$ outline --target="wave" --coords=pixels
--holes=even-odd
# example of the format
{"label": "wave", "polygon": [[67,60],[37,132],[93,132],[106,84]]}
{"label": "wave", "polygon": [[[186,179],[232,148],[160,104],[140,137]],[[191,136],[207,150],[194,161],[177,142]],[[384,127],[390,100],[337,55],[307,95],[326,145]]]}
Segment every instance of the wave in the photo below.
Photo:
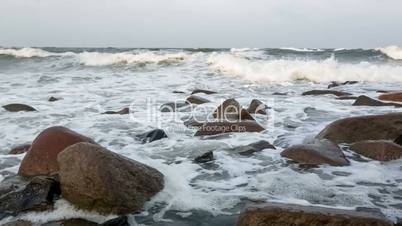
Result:
{"label": "wave", "polygon": [[320,52],[325,50],[313,48],[300,48],[286,47],[282,47],[284,48],[280,48],[278,49],[284,50],[288,50],[298,52]]}
{"label": "wave", "polygon": [[54,53],[46,51],[41,49],[35,48],[23,48],[19,49],[7,48],[0,48],[0,55],[6,55],[15,57],[20,58],[42,57],[47,57],[57,55],[59,54],[55,53]]}
{"label": "wave", "polygon": [[402,48],[397,46],[389,46],[387,47],[383,48],[379,48],[375,49],[382,52],[382,53],[395,60],[402,60]]}
{"label": "wave", "polygon": [[116,64],[134,64],[145,63],[143,64],[152,63],[159,63],[163,64],[164,63],[168,64],[179,63],[188,59],[193,55],[182,53],[171,53],[159,54],[152,52],[145,52],[136,54],[131,52],[113,53],[88,52],[84,52],[79,54],[78,53],[80,62],[81,63],[87,66],[100,66]]}
{"label": "wave", "polygon": [[284,59],[268,60],[250,60],[230,54],[223,54],[213,53],[208,59],[208,63],[212,69],[226,75],[237,77],[254,82],[266,82],[270,83],[281,82],[288,82],[300,80],[304,80],[316,82],[343,81],[351,80],[366,81],[402,82],[402,66],[380,65],[364,62],[356,64],[340,63],[332,57],[324,60],[288,60]]}

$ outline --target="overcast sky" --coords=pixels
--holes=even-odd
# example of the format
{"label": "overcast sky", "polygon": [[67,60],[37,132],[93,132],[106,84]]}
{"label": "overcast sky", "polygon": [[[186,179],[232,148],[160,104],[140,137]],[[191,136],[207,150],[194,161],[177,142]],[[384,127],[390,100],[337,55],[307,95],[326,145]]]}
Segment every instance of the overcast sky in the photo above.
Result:
{"label": "overcast sky", "polygon": [[0,0],[0,46],[51,46],[84,47],[276,47],[324,47],[369,48],[392,45],[402,46],[402,0]]}

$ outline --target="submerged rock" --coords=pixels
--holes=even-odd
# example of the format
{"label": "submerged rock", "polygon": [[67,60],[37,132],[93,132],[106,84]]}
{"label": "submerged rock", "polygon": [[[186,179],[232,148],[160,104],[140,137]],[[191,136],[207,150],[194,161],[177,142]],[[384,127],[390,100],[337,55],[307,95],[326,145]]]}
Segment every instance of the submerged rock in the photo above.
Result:
{"label": "submerged rock", "polygon": [[59,182],[53,177],[39,176],[31,178],[25,178],[18,176],[14,176],[4,180],[0,184],[0,216],[15,215],[21,212],[28,211],[41,211],[51,209],[54,201],[60,194],[60,189]]}
{"label": "submerged rock", "polygon": [[339,86],[346,85],[356,84],[359,82],[357,81],[348,81],[341,83],[343,82],[339,82],[333,81],[328,85],[328,89]]}
{"label": "submerged rock", "polygon": [[388,113],[390,114],[378,115],[360,116],[341,119],[333,122],[326,126],[317,136],[317,138],[322,139],[328,139],[337,144],[342,143],[353,143],[358,141],[369,140],[394,140],[399,137],[402,133],[402,113]]}
{"label": "submerged rock", "polygon": [[203,154],[204,155],[199,156],[194,159],[194,162],[199,163],[204,163],[209,162],[214,160],[214,156],[213,151],[210,151]]}
{"label": "submerged rock", "polygon": [[304,206],[292,204],[268,203],[260,205],[252,206],[245,209],[241,214],[238,221],[237,226],[325,226],[393,226],[393,223],[381,215],[370,212],[365,212],[318,207],[310,206]]}
{"label": "submerged rock", "polygon": [[334,144],[328,140],[319,140],[315,139],[313,142],[306,144],[299,145],[295,145],[285,149],[281,154],[281,156],[288,158],[299,163],[312,165],[316,165],[327,164],[335,166],[344,166],[349,164],[348,160],[345,157],[342,151],[338,146],[339,145]]}
{"label": "submerged rock", "polygon": [[221,120],[228,121],[249,120],[253,120],[254,122],[254,119],[247,110],[243,109],[241,106],[235,99],[231,98],[224,101],[221,105],[216,108],[213,114],[214,118]]}
{"label": "submerged rock", "polygon": [[259,152],[265,149],[276,149],[273,145],[266,141],[263,140],[256,142],[243,146],[237,147],[231,150],[241,155],[245,156],[249,156],[255,153],[255,152]]}
{"label": "submerged rock", "polygon": [[350,93],[340,91],[330,90],[312,90],[310,91],[309,91],[302,93],[303,96],[308,95],[329,95],[327,94],[338,96],[338,97],[340,96],[344,96],[353,95]]}
{"label": "submerged rock", "polygon": [[277,95],[284,96],[288,94],[285,92],[275,92],[271,94],[273,95]]}
{"label": "submerged rock", "polygon": [[36,109],[28,105],[22,104],[10,104],[2,106],[4,109],[10,112],[14,112],[27,111],[37,111]]}
{"label": "submerged rock", "polygon": [[338,100],[355,100],[359,97],[353,96],[341,96],[336,98]]}
{"label": "submerged rock", "polygon": [[13,155],[21,154],[26,152],[30,149],[31,145],[32,144],[25,144],[17,146],[16,146],[11,149],[8,154]]}
{"label": "submerged rock", "polygon": [[383,94],[379,96],[379,99],[385,101],[393,101],[402,102],[402,91],[400,92],[392,92]]}
{"label": "submerged rock", "polygon": [[60,100],[61,100],[61,98],[57,98],[52,96],[47,100],[50,102],[54,102]]}
{"label": "submerged rock", "polygon": [[208,95],[212,94],[216,94],[218,92],[207,90],[199,89],[195,89],[191,94],[191,95],[199,93],[203,93]]}
{"label": "submerged rock", "polygon": [[401,104],[391,103],[385,103],[378,100],[376,100],[364,95],[360,95],[353,104],[353,106],[387,106],[402,107],[402,105]]}
{"label": "submerged rock", "polygon": [[350,145],[350,149],[359,154],[369,158],[372,159],[380,161],[389,161],[398,159],[402,157],[402,146],[401,146],[390,141],[384,140],[366,140],[368,141],[364,141],[356,142]]}
{"label": "submerged rock", "polygon": [[210,102],[210,101],[206,99],[195,95],[192,95],[186,99],[186,102],[193,104],[198,105]]}
{"label": "submerged rock", "polygon": [[116,114],[123,115],[130,114],[130,109],[128,108],[124,108],[118,111],[108,111],[101,113],[104,114]]}
{"label": "submerged rock", "polygon": [[58,161],[60,168],[60,180],[62,196],[67,200],[80,208],[107,214],[126,214],[135,212],[141,210],[145,202],[164,188],[164,182],[163,175],[155,169],[134,160],[126,158],[97,145],[86,143],[79,143],[65,149],[58,157]]}
{"label": "submerged rock", "polygon": [[75,132],[67,128],[59,126],[47,128],[43,131],[36,137],[31,146],[29,150],[22,161],[18,173],[19,175],[24,176],[50,175],[58,172],[57,155],[67,147],[76,143],[83,142],[95,143],[92,139]]}
{"label": "submerged rock", "polygon": [[266,130],[260,125],[254,121],[244,121],[234,122],[221,121],[217,122],[208,122],[199,127],[198,131],[196,132],[194,136],[208,136],[226,133],[241,132],[260,132],[264,130]]}
{"label": "submerged rock", "polygon": [[164,130],[160,129],[156,129],[149,131],[145,133],[137,135],[136,137],[140,139],[142,143],[148,143],[159,140],[164,138],[168,138],[168,137]]}
{"label": "submerged rock", "polygon": [[266,110],[270,108],[258,99],[253,99],[250,104],[247,110],[249,113],[258,114],[267,115],[267,114]]}

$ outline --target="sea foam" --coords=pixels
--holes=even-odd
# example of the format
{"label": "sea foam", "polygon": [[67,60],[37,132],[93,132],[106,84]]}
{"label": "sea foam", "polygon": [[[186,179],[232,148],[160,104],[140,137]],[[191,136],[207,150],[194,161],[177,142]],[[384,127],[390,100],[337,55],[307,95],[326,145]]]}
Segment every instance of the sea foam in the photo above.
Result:
{"label": "sea foam", "polygon": [[389,47],[381,48],[377,48],[378,51],[380,51],[389,57],[395,60],[402,60],[402,48],[397,46],[387,46]]}

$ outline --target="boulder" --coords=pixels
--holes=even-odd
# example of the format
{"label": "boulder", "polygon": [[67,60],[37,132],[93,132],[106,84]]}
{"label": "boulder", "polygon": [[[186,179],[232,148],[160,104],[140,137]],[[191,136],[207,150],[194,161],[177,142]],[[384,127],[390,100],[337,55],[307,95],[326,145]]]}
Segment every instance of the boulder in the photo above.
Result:
{"label": "boulder", "polygon": [[358,141],[369,140],[394,140],[398,138],[402,133],[402,113],[388,113],[390,114],[378,115],[360,116],[341,119],[333,122],[326,126],[317,136],[317,138],[322,139],[328,139],[337,144],[342,143],[353,143]]}
{"label": "boulder", "polygon": [[62,197],[80,208],[98,212],[104,214],[126,214],[135,212],[141,210],[145,202],[164,188],[164,182],[163,175],[155,169],[136,161],[122,156],[108,150],[100,146],[88,143],[78,143],[67,148],[57,156],[60,169],[59,173]]}
{"label": "boulder", "polygon": [[387,106],[402,107],[402,105],[401,104],[393,103],[388,103],[382,102],[378,100],[376,100],[364,95],[360,95],[353,104],[353,106]]}
{"label": "boulder", "polygon": [[18,176],[13,176],[6,179],[0,183],[0,216],[15,215],[21,212],[28,211],[41,211],[51,209],[54,201],[60,194],[60,190],[59,183],[56,178],[53,177],[39,176],[31,178],[25,178]]}
{"label": "boulder", "polygon": [[27,111],[37,111],[36,109],[28,105],[22,104],[10,104],[2,106],[4,109],[10,112],[14,112]]}
{"label": "boulder", "polygon": [[341,96],[336,98],[338,100],[355,100],[359,97],[353,96]]}
{"label": "boulder", "polygon": [[58,221],[49,222],[41,225],[42,226],[129,226],[127,216],[121,216],[123,217],[118,217],[107,221],[101,224],[100,224],[83,219],[79,218],[62,220]]}
{"label": "boulder", "polygon": [[266,141],[262,140],[261,141],[255,142],[247,145],[234,148],[232,151],[244,156],[250,156],[256,152],[259,152],[265,149],[276,149],[273,145]]}
{"label": "boulder", "polygon": [[392,92],[383,94],[379,96],[379,99],[385,101],[393,101],[402,102],[402,91],[398,92]]}
{"label": "boulder", "polygon": [[210,101],[206,99],[195,95],[193,95],[189,96],[186,100],[186,102],[193,104],[198,105],[210,102]]}
{"label": "boulder", "polygon": [[175,102],[169,102],[162,105],[161,104],[160,111],[163,112],[176,112],[176,111],[181,109],[182,108],[189,106],[189,103],[185,101],[181,102],[177,102],[177,101]]}
{"label": "boulder", "polygon": [[124,108],[118,111],[107,111],[101,114],[116,114],[123,115],[128,114],[130,113],[130,109],[128,108]]}
{"label": "boulder", "polygon": [[61,98],[57,98],[52,96],[47,100],[50,102],[54,102],[60,100],[61,100]]}
{"label": "boulder", "polygon": [[312,90],[310,91],[309,91],[302,93],[303,96],[308,95],[329,95],[327,94],[338,96],[338,97],[340,96],[344,96],[353,95],[350,93],[340,91],[330,90]]}
{"label": "boulder", "polygon": [[393,223],[380,214],[375,214],[371,212],[367,212],[347,210],[308,206],[304,206],[292,204],[268,203],[254,206],[250,206],[247,208],[240,214],[237,226],[393,226]]}
{"label": "boulder", "polygon": [[398,159],[402,157],[402,146],[401,146],[390,141],[384,140],[369,140],[365,141],[362,141],[356,142],[350,145],[350,149],[357,153],[366,157],[372,159],[380,161],[389,161]]}
{"label": "boulder", "polygon": [[345,157],[342,151],[338,146],[339,145],[334,144],[328,140],[318,140],[316,139],[311,142],[307,144],[297,145],[292,146],[288,148],[281,152],[281,156],[288,158],[296,162],[303,164],[311,165],[315,165],[328,164],[334,166],[344,166],[349,164],[348,160]]}
{"label": "boulder", "polygon": [[185,94],[185,92],[181,91],[175,90],[171,93],[178,94]]}
{"label": "boulder", "polygon": [[253,99],[250,104],[247,110],[250,113],[254,114],[258,114],[267,115],[267,114],[266,110],[270,108],[258,99]]}
{"label": "boulder", "polygon": [[266,130],[260,125],[254,121],[246,121],[234,122],[221,121],[217,122],[207,122],[200,126],[198,130],[195,134],[194,136],[208,136],[226,133],[241,132],[260,132],[264,130]]}
{"label": "boulder", "polygon": [[356,84],[359,82],[357,81],[347,81],[342,83],[340,82],[333,81],[328,85],[328,89],[339,86],[346,85]]}
{"label": "boulder", "polygon": [[253,120],[254,122],[254,119],[247,110],[243,109],[241,106],[235,99],[231,98],[224,101],[221,105],[217,107],[213,114],[213,117],[220,120],[229,121],[249,120]]}
{"label": "boulder", "polygon": [[136,137],[141,140],[142,143],[148,143],[159,140],[164,138],[168,138],[168,137],[164,130],[160,129],[156,129],[149,131],[145,133],[137,135]]}
{"label": "boulder", "polygon": [[16,146],[12,148],[9,152],[10,155],[14,155],[21,154],[26,152],[30,149],[31,145],[32,144],[24,144],[22,145]]}
{"label": "boulder", "polygon": [[275,95],[284,96],[288,94],[285,92],[276,92],[272,93],[272,95]]}
{"label": "boulder", "polygon": [[214,156],[213,151],[210,151],[203,154],[204,155],[199,156],[194,159],[194,162],[199,163],[204,163],[209,162],[214,160]]}
{"label": "boulder", "polygon": [[207,90],[199,89],[195,89],[191,94],[191,95],[199,93],[203,93],[208,95],[212,94],[216,94],[218,92]]}
{"label": "boulder", "polygon": [[18,173],[19,175],[24,176],[51,175],[58,172],[57,155],[67,147],[76,143],[83,142],[95,143],[92,139],[75,132],[67,128],[59,126],[47,128],[43,131],[36,137],[31,146],[29,150],[22,161]]}

